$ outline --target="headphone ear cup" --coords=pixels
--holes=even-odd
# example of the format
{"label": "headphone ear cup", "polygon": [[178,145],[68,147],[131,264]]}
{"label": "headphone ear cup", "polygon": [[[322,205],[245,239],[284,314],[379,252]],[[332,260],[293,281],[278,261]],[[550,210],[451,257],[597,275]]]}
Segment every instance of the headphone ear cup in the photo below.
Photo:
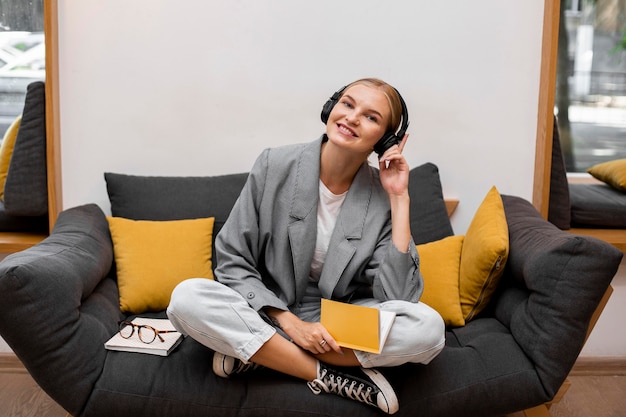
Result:
{"label": "headphone ear cup", "polygon": [[326,124],[329,118],[331,112],[334,107],[339,100],[340,96],[347,86],[344,86],[339,90],[334,93],[327,101],[324,105],[321,114],[321,119],[324,124]]}
{"label": "headphone ear cup", "polygon": [[336,103],[336,101],[331,98],[324,104],[321,114],[321,119],[324,124],[326,124],[328,120],[330,114]]}
{"label": "headphone ear cup", "polygon": [[401,141],[396,134],[392,132],[387,132],[374,146],[374,150],[378,155],[379,157],[383,155],[385,151],[394,145],[399,144]]}

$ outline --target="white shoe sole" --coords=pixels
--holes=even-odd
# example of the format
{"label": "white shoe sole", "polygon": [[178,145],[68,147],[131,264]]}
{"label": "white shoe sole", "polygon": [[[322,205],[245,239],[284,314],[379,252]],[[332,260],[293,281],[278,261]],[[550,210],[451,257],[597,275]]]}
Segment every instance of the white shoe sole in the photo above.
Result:
{"label": "white shoe sole", "polygon": [[[222,354],[215,352],[214,354],[212,367],[215,374],[223,378],[229,378],[229,374],[225,371],[225,362],[228,360],[232,360],[232,358]],[[230,367],[232,371],[232,363]]]}
{"label": "white shoe sole", "polygon": [[399,409],[399,404],[395,392],[387,380],[379,371],[369,368],[361,368],[362,370],[380,390],[383,395],[378,395],[377,404],[380,409],[389,414],[395,414]]}

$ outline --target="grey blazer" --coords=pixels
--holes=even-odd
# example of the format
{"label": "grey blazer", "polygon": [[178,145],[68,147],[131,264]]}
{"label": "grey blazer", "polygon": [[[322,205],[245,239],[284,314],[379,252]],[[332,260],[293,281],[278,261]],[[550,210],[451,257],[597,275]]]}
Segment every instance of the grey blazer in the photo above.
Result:
{"label": "grey blazer", "polygon": [[[320,154],[323,137],[314,142],[267,149],[256,160],[247,181],[224,226],[215,240],[216,265],[215,274],[218,281],[238,291],[256,311],[266,307],[296,311],[308,285],[310,268],[316,241]],[[391,242],[390,206],[388,197],[380,183],[378,170],[364,162],[357,174],[343,204],[332,235],[320,280],[318,286],[324,298],[346,300],[356,295],[360,298],[371,297],[381,300],[397,299],[418,302],[423,290],[423,280],[419,271],[419,258],[412,240],[406,253],[400,252]]]}

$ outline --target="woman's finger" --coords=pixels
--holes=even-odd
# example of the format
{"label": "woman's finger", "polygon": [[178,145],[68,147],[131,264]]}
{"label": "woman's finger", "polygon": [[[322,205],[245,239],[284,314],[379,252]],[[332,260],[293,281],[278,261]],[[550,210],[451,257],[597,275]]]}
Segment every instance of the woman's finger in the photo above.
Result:
{"label": "woman's finger", "polygon": [[402,152],[407,141],[409,136],[408,132],[407,135],[406,133],[398,146],[399,146],[400,153],[401,152]]}

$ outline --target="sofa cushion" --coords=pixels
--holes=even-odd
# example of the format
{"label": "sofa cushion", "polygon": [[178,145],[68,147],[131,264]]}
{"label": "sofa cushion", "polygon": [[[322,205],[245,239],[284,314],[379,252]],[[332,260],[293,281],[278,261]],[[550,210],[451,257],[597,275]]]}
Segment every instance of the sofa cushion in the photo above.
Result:
{"label": "sofa cushion", "polygon": [[565,160],[561,149],[559,128],[556,117],[554,117],[553,125],[552,154],[550,178],[550,189],[549,202],[548,221],[552,223],[562,230],[566,230],[570,228],[571,219],[570,204],[570,198]]}
{"label": "sofa cushion", "polygon": [[109,226],[114,247],[114,251],[120,297],[120,311],[138,314],[148,311],[162,311],[169,305],[171,294],[177,284],[188,278],[213,278],[212,263],[212,244],[213,218],[166,221],[131,220],[117,217],[108,217]]}
{"label": "sofa cushion", "polygon": [[478,208],[467,230],[463,244],[460,267],[460,280],[459,284],[461,307],[466,322],[472,319],[486,307],[498,285],[508,258],[509,248],[509,240],[507,223],[501,196],[494,185],[489,191]]}
{"label": "sofa cushion", "polygon": [[569,190],[571,201],[571,221],[572,225],[580,227],[622,228],[626,228],[626,193],[603,183],[588,184],[584,183],[579,184],[574,183],[569,185]]}
{"label": "sofa cushion", "polygon": [[50,237],[37,245],[26,250],[10,255],[0,263],[0,333],[40,386],[58,403],[75,416],[79,415],[101,373],[106,354],[103,344],[117,330],[117,322],[121,317],[115,280],[105,278],[112,265],[112,249],[108,226],[104,214],[97,205],[92,204],[66,210],[60,214]]}
{"label": "sofa cushion", "polygon": [[215,217],[215,233],[218,233],[228,216],[249,174],[245,173],[216,176],[194,177],[141,176],[110,173],[104,173],[113,216],[137,220],[176,220],[198,218]]}
{"label": "sofa cushion", "polygon": [[464,235],[452,236],[433,242],[417,245],[417,249],[420,259],[420,268],[424,282],[424,291],[420,300],[434,309],[442,316],[446,325],[453,327],[462,326],[466,323],[461,310],[459,294],[459,271]]}
{"label": "sofa cushion", "polygon": [[586,171],[599,180],[608,184],[614,188],[623,192],[626,191],[626,159],[619,159],[596,164]]}
{"label": "sofa cushion", "polygon": [[248,173],[201,177],[181,177],[141,176],[112,173],[104,173],[113,216],[137,220],[175,220],[214,217],[213,241],[227,219],[234,204],[247,178]]}
{"label": "sofa cushion", "polygon": [[45,94],[44,82],[32,82],[28,87],[20,127],[18,132],[4,189],[4,201],[7,214],[25,216],[38,216],[45,215],[48,211],[46,143]]}
{"label": "sofa cushion", "polygon": [[494,314],[510,331],[533,363],[547,393],[554,395],[570,371],[584,343],[590,319],[616,272],[623,253],[607,243],[594,238],[577,236],[559,229],[544,220],[529,202],[518,197],[503,196],[510,237],[510,253],[502,283],[502,288],[496,299]]}
{"label": "sofa cushion", "polygon": [[410,170],[409,182],[410,210],[411,230],[415,244],[420,244],[438,240],[453,235],[453,231],[447,211],[442,191],[438,168],[434,163],[425,163]]}
{"label": "sofa cushion", "polygon": [[0,200],[4,200],[4,188],[10,163],[21,121],[21,114],[11,124],[5,133],[0,148]]}

